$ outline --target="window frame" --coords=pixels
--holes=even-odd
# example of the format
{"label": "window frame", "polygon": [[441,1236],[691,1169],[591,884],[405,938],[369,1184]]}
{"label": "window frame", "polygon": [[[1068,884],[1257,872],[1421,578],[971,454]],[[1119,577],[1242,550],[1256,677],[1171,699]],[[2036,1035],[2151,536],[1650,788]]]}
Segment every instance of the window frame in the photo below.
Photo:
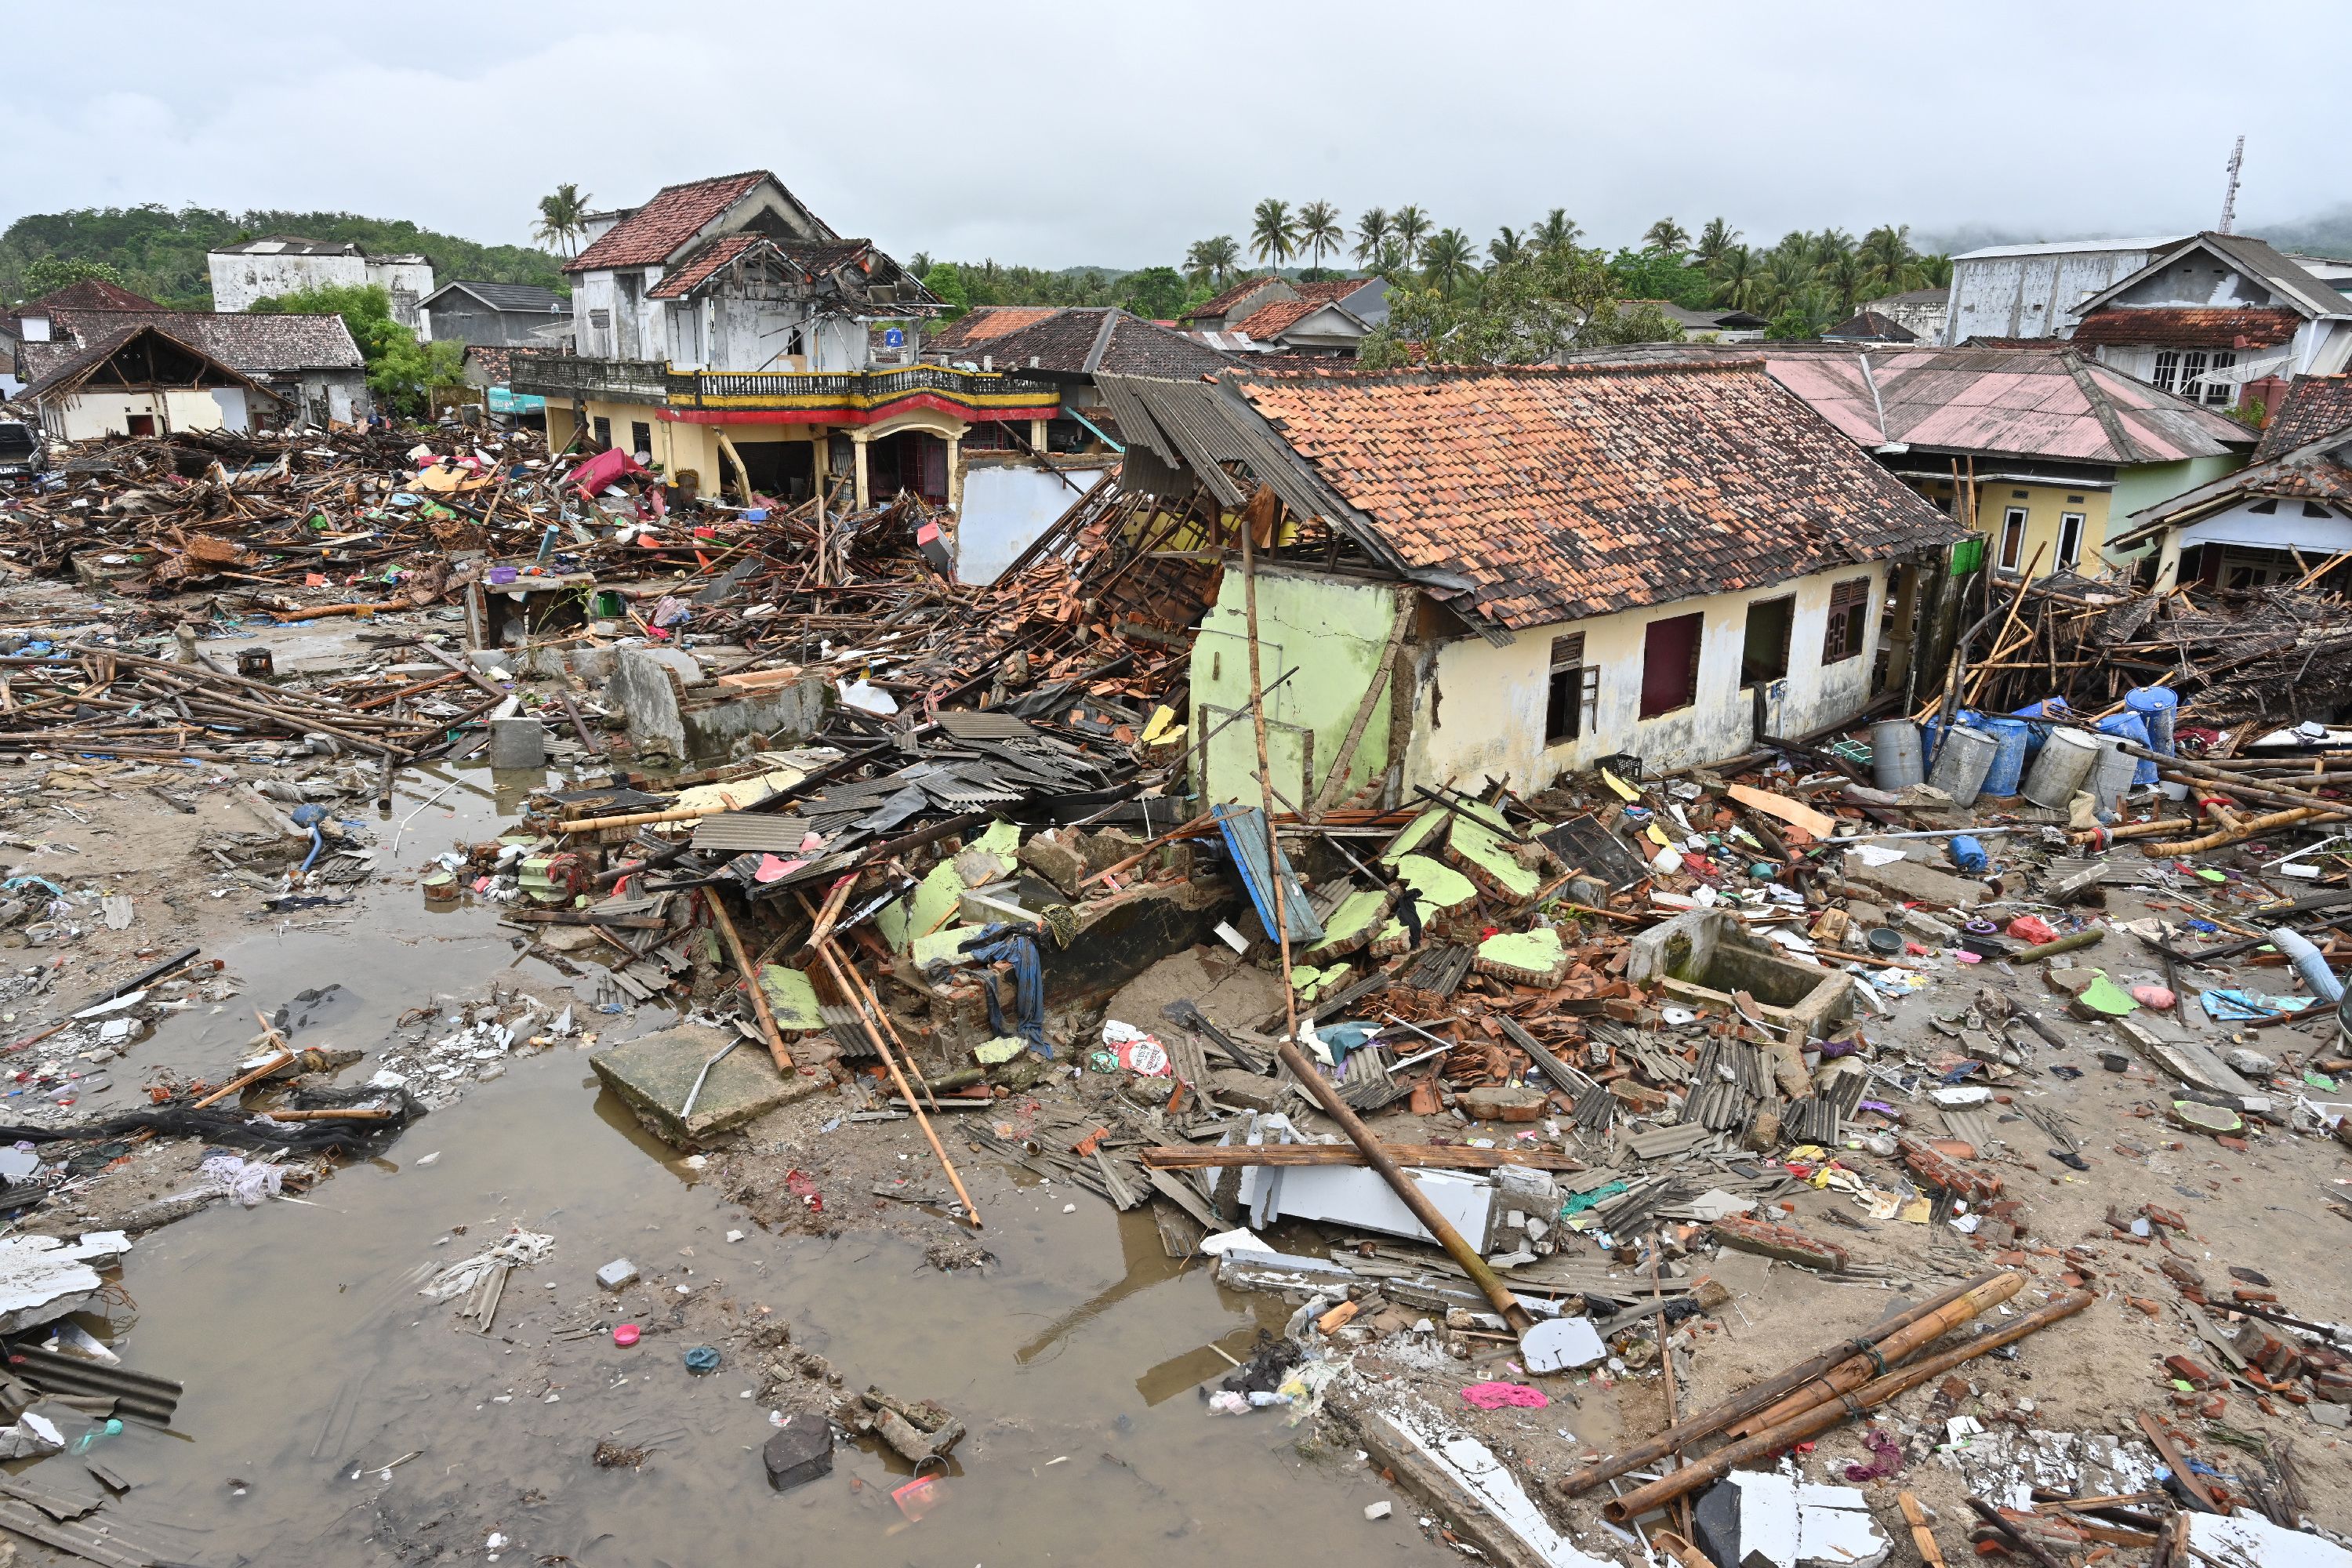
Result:
{"label": "window frame", "polygon": [[2170,349],[2158,349],[2155,353],[2150,376],[2151,383],[2160,390],[2177,394],[2180,384],[2179,374],[2180,351]]}
{"label": "window frame", "polygon": [[[2087,513],[2083,511],[2061,511],[2053,567],[2070,569],[2080,563],[2087,528]],[[2069,535],[2070,524],[2074,534],[2070,549]]]}
{"label": "window frame", "polygon": [[1597,703],[1598,667],[1585,664],[1585,636],[1580,632],[1552,638],[1547,682],[1544,743],[1547,747],[1573,743],[1584,738],[1586,723]]}
{"label": "window frame", "polygon": [[1872,601],[1871,578],[1864,576],[1845,579],[1832,584],[1824,626],[1822,665],[1826,668],[1860,658],[1867,646],[1870,605]]}
{"label": "window frame", "polygon": [[[2013,574],[2021,571],[2023,566],[2025,535],[2030,527],[2031,509],[2026,506],[2010,506],[2005,508],[1995,555],[1998,571]],[[2011,548],[2012,541],[2011,530],[2015,524],[2014,549]]]}
{"label": "window frame", "polygon": [[[1645,623],[1643,638],[1643,681],[1637,718],[1645,721],[1664,717],[1696,706],[1705,637],[1705,612],[1694,612],[1687,615],[1658,617]],[[1651,636],[1659,627],[1694,623],[1688,655],[1678,700],[1653,709],[1649,695],[1652,658]]]}
{"label": "window frame", "polygon": [[[1741,658],[1740,684],[1743,688],[1762,685],[1789,678],[1793,651],[1793,637],[1796,617],[1796,595],[1792,593],[1751,600],[1747,605],[1744,617]],[[1781,625],[1777,671],[1750,679],[1748,668],[1748,632],[1758,609],[1785,604],[1787,612]]]}

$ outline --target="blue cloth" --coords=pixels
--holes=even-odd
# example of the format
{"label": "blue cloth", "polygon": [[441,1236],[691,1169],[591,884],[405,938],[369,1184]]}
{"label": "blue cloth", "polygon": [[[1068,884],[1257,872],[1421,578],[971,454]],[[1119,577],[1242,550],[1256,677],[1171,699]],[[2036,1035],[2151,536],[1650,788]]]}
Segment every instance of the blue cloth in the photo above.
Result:
{"label": "blue cloth", "polygon": [[1000,962],[1010,963],[1013,972],[1016,1026],[1008,1029],[1002,1008],[997,978],[992,968],[982,968],[990,1028],[999,1037],[1017,1034],[1047,1059],[1055,1055],[1044,1032],[1045,1016],[1041,961],[1034,925],[998,921],[988,925],[961,947],[984,967]]}

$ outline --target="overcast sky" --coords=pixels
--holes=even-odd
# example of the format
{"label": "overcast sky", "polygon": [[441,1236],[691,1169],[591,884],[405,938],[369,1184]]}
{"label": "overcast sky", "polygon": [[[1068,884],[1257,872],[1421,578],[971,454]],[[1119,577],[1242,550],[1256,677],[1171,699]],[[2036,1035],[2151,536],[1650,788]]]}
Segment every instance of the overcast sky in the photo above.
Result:
{"label": "overcast sky", "polygon": [[636,205],[667,182],[764,166],[844,235],[871,236],[891,252],[1056,265],[1173,262],[1193,238],[1245,232],[1256,198],[1330,199],[1346,211],[1412,202],[1479,239],[1561,205],[1600,243],[1625,243],[1664,213],[1694,228],[1718,213],[1756,239],[1796,228],[1906,222],[1922,235],[1985,228],[2029,238],[2188,231],[2216,222],[2232,137],[2249,134],[2240,226],[2312,217],[2350,199],[2336,97],[2232,64],[2336,31],[2342,11],[2294,0],[2221,16],[2209,4],[1734,5],[1282,5],[968,4],[520,3],[108,5],[10,6],[11,114],[0,216],[131,203],[355,211],[495,243],[527,241],[537,196],[570,179],[606,205]]}

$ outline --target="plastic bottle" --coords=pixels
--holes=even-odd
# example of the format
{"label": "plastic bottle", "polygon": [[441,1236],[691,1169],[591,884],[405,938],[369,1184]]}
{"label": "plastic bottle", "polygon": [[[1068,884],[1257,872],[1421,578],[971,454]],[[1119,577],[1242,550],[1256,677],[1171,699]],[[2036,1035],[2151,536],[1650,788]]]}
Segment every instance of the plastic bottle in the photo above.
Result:
{"label": "plastic bottle", "polygon": [[121,1419],[110,1417],[100,1426],[94,1426],[72,1444],[71,1451],[77,1455],[88,1452],[97,1443],[121,1435],[125,1426]]}

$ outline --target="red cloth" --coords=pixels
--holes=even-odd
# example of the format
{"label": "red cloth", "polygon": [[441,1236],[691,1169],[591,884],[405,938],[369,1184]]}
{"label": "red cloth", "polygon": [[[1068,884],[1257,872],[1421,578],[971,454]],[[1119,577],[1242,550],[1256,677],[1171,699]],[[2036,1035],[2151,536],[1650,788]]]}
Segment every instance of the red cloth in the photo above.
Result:
{"label": "red cloth", "polygon": [[1461,1390],[1464,1399],[1476,1407],[1489,1411],[1507,1406],[1539,1408],[1548,1407],[1549,1397],[1541,1390],[1527,1385],[1497,1382],[1489,1382],[1469,1385]]}

